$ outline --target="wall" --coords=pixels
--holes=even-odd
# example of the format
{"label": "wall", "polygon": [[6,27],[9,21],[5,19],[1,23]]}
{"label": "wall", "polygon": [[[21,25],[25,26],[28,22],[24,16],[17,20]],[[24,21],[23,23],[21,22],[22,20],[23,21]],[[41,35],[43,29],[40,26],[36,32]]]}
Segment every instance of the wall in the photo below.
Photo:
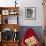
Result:
{"label": "wall", "polygon": [[[20,25],[25,26],[43,26],[43,9],[42,11],[43,7],[42,4],[42,0],[23,0],[25,1],[21,0],[24,2],[19,1],[21,2],[20,13],[20,18],[19,19]],[[36,20],[25,20],[25,7],[36,7]],[[21,17],[21,21],[20,19]]]}
{"label": "wall", "polygon": [[[22,1],[18,0],[17,0],[18,4],[19,8],[20,6],[19,13],[20,16],[19,17],[19,22],[20,26],[43,26],[44,22],[43,24],[43,11],[42,0],[20,0]],[[25,7],[36,7],[36,20],[25,20]],[[15,6],[15,5],[14,1],[16,0],[8,0],[10,1],[6,0],[0,0],[0,6],[4,7],[5,5],[5,7],[9,6],[7,7],[11,6]],[[12,18],[12,17],[11,16],[11,18]],[[10,19],[9,18],[9,20],[10,20]]]}

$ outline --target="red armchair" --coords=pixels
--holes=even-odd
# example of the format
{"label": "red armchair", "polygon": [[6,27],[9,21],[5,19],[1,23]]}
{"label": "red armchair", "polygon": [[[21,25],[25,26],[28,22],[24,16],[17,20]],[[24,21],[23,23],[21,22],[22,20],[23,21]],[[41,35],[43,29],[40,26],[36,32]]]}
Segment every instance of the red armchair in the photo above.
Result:
{"label": "red armchair", "polygon": [[[32,28],[31,28],[27,29],[27,31],[25,33],[24,37],[22,39],[21,46],[41,46],[41,45],[37,39],[37,35],[36,34]],[[35,42],[35,44],[33,45],[31,45],[31,42],[28,41],[32,41],[33,43],[32,44]],[[35,39],[34,40],[34,41],[31,40]],[[29,42],[30,45],[28,45]]]}

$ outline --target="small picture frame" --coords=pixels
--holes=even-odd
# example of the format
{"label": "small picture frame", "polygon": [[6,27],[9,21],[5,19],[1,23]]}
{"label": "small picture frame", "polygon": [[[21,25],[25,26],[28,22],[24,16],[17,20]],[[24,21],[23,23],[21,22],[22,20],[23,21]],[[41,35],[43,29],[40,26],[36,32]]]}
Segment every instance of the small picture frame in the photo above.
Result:
{"label": "small picture frame", "polygon": [[2,15],[9,15],[9,10],[2,10]]}
{"label": "small picture frame", "polygon": [[25,10],[25,15],[26,13],[25,18],[28,20],[35,20],[36,18],[36,8],[34,7],[26,7]]}

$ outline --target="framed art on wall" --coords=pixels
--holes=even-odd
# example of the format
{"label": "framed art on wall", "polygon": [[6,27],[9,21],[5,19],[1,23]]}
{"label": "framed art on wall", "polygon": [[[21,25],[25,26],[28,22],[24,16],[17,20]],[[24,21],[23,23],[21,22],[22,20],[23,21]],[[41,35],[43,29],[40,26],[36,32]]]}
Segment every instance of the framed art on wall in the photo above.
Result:
{"label": "framed art on wall", "polygon": [[36,8],[34,7],[26,7],[25,10],[26,16],[25,14],[26,19],[33,20],[37,19],[36,18]]}

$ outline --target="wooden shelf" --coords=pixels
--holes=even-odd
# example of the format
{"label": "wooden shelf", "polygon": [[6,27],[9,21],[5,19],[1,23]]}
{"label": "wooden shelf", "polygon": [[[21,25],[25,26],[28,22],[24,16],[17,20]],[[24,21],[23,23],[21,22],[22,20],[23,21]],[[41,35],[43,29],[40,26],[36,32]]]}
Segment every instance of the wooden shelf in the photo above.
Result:
{"label": "wooden shelf", "polygon": [[[7,22],[5,21],[5,17],[8,17],[8,16],[15,16],[16,17],[17,16],[17,24],[18,24],[18,16],[19,16],[19,7],[0,7],[0,16],[1,16],[1,22],[3,24]],[[6,19],[8,24],[8,18]],[[13,13],[10,13],[10,12],[13,12]],[[3,23],[3,22],[5,22]],[[4,20],[4,21],[3,21]]]}
{"label": "wooden shelf", "polygon": [[14,40],[16,41],[9,40],[11,41],[2,41],[6,43],[11,42],[9,43],[15,42],[19,42],[19,40]]}
{"label": "wooden shelf", "polygon": [[[10,39],[9,41],[5,41],[4,39],[2,39],[3,38],[2,35],[4,35],[4,34],[2,34],[4,29],[12,29],[10,31],[14,31],[14,35],[15,35],[15,33],[18,33],[19,30],[20,28],[19,24],[18,25],[19,7],[0,7],[0,20],[1,20],[1,24],[0,23],[1,41],[0,41],[0,46],[18,46],[18,43],[19,42],[18,39],[17,39],[17,42],[15,38],[15,41],[13,41],[14,38],[15,36],[13,37],[13,39]],[[17,19],[17,24],[8,24],[8,20],[7,17],[12,16],[16,17],[17,16],[16,20]],[[17,34],[16,35],[17,38],[18,38]],[[6,19],[5,19],[6,18]],[[8,34],[7,34],[8,35]],[[13,35],[13,34],[12,34]],[[12,38],[12,37],[11,38]]]}
{"label": "wooden shelf", "polygon": [[15,28],[17,31],[18,32],[20,28],[19,24],[0,24],[1,31],[6,28],[12,29],[14,31]]}
{"label": "wooden shelf", "polygon": [[6,46],[18,46],[19,41],[4,41],[6,42],[2,41],[4,42],[1,41],[1,45]]}
{"label": "wooden shelf", "polygon": [[[15,14],[11,14],[14,15],[20,15],[18,14],[19,8],[20,7],[0,7],[0,14],[2,14],[2,11],[7,11],[5,13],[8,12],[9,14],[6,15],[11,15],[10,13],[11,12],[13,12]],[[18,12],[16,14],[14,12]],[[5,14],[4,14],[4,15],[5,15]]]}

